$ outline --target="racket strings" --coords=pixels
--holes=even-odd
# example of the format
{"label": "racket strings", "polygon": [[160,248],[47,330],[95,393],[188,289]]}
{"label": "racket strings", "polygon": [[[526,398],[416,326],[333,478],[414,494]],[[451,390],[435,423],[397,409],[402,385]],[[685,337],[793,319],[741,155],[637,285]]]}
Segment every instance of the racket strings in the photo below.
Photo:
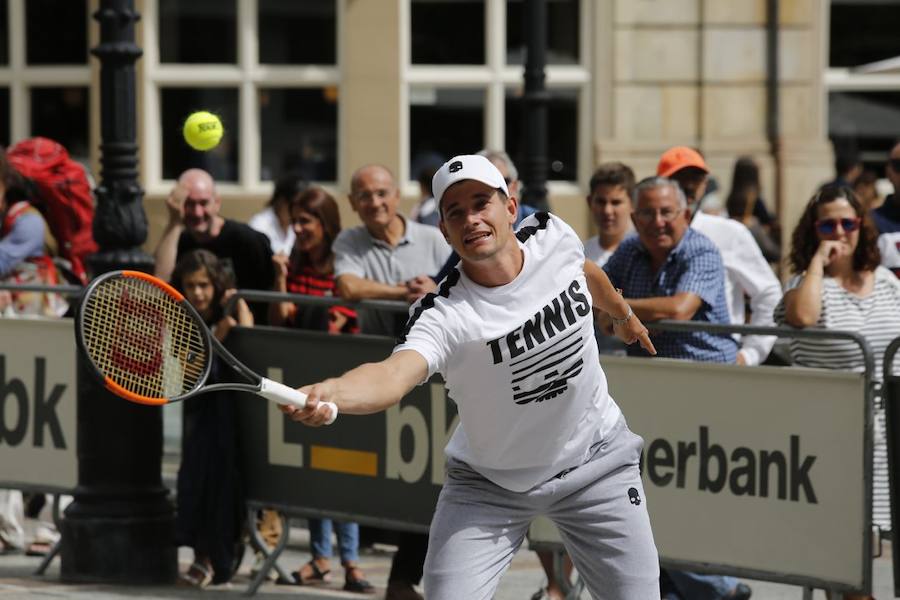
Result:
{"label": "racket strings", "polygon": [[102,374],[132,394],[148,398],[174,398],[190,392],[199,384],[209,357],[206,345],[196,323],[179,302],[149,282],[134,278],[110,278],[96,288],[84,305],[83,334],[85,346],[93,361]]}

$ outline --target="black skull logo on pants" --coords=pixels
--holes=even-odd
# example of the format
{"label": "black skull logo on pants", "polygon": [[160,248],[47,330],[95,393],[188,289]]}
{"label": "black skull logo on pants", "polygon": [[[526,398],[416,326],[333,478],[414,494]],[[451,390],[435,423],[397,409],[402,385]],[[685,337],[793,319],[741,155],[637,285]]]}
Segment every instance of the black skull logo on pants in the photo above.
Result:
{"label": "black skull logo on pants", "polygon": [[630,503],[638,507],[641,503],[641,499],[639,493],[637,489],[631,486],[628,491],[628,495]]}

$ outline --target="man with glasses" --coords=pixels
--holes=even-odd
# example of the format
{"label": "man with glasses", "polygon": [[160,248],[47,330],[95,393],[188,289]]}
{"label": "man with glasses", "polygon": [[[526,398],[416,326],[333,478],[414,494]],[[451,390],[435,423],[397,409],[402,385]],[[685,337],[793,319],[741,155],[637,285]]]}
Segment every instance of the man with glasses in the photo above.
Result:
{"label": "man with glasses", "polygon": [[[699,209],[705,194],[709,175],[709,169],[704,159],[696,150],[683,146],[676,146],[666,151],[661,157],[657,169],[657,175],[670,178],[678,183],[685,195],[691,215],[688,221],[691,228],[703,234],[713,242],[721,255],[725,270],[725,305],[731,323],[743,325],[748,322],[746,298],[749,298],[750,312],[749,325],[774,326],[773,312],[782,295],[781,286],[750,231],[745,225],[735,220],[707,214]],[[737,364],[755,366],[766,360],[776,340],[775,336],[734,336],[741,341],[736,359]]]}
{"label": "man with glasses", "polygon": [[[638,236],[625,239],[603,267],[613,285],[619,288],[636,315],[644,322],[668,319],[726,324],[730,323],[725,296],[725,272],[720,254],[711,240],[691,227],[691,209],[681,188],[675,181],[662,177],[650,177],[639,182],[633,192],[633,221]],[[731,336],[697,332],[655,332],[653,340],[660,357],[712,362],[735,363],[738,344]],[[674,592],[678,598],[705,600],[733,599],[746,600],[751,596],[751,588],[731,577],[665,570],[662,579],[664,592]],[[633,356],[650,356],[638,346],[628,346],[627,353]]]}
{"label": "man with glasses", "polygon": [[[719,252],[709,239],[689,227],[691,212],[683,192],[674,181],[661,177],[652,177],[643,180],[636,186],[633,197],[634,210],[632,218],[638,236],[625,239],[604,267],[613,284],[620,289],[637,316],[644,322],[666,319],[704,321],[714,323],[729,323],[724,284],[724,270]],[[738,344],[729,336],[690,332],[661,332],[653,338],[660,356],[693,360],[734,363]],[[648,356],[638,346],[628,346],[629,355]]]}
{"label": "man with glasses", "polygon": [[[399,214],[400,192],[392,173],[384,166],[372,164],[361,167],[352,174],[349,203],[362,222],[361,226],[344,229],[334,241],[336,286],[341,297],[353,301],[371,299],[393,300],[413,302],[423,295],[437,289],[433,278],[450,254],[450,248],[437,228],[418,223]],[[405,323],[406,315],[364,310],[359,312],[361,332],[379,335],[397,336]]]}

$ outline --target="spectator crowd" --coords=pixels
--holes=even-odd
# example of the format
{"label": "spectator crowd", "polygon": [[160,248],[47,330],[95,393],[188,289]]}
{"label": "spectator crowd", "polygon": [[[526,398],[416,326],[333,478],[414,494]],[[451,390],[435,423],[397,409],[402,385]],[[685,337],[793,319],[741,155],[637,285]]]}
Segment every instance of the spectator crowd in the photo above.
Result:
{"label": "spectator crowd", "polygon": [[[721,201],[712,171],[700,151],[681,145],[662,152],[655,172],[639,174],[621,162],[599,164],[589,181],[585,204],[597,233],[584,241],[585,257],[601,266],[644,324],[665,319],[715,324],[812,327],[861,332],[879,357],[900,329],[900,141],[891,150],[885,173],[896,191],[882,200],[876,194],[873,176],[852,157],[838,156],[835,179],[812,194],[790,238],[791,246],[782,253],[779,222],[762,196],[760,168],[751,156],[736,160],[730,190]],[[196,168],[183,172],[167,199],[168,221],[155,250],[155,273],[181,290],[222,341],[232,327],[259,324],[317,330],[336,335],[371,334],[398,337],[407,316],[354,305],[360,300],[390,300],[413,304],[433,292],[458,262],[439,227],[442,215],[432,196],[431,179],[438,165],[425,166],[417,175],[422,196],[409,217],[399,212],[401,193],[394,175],[386,166],[370,164],[357,167],[344,200],[290,172],[277,181],[267,207],[245,224],[221,216],[222,202],[212,175]],[[238,430],[233,402],[186,401],[182,464],[178,479],[178,541],[194,549],[195,560],[181,580],[197,588],[229,580],[235,568],[234,550],[244,512],[235,446]],[[332,532],[336,534],[345,590],[366,594],[375,591],[358,564],[358,551],[368,536],[388,539],[397,545],[387,588],[387,600],[417,600],[428,538],[423,534],[368,532],[355,523],[310,519],[311,557],[280,584],[310,585],[331,580]],[[746,366],[794,364],[828,369],[863,370],[862,351],[845,341],[804,339],[776,348],[775,336],[653,331],[653,342],[660,357]],[[3,194],[17,183],[0,153],[0,280],[11,281],[43,268],[45,228],[39,213],[24,201],[10,202]],[[663,598],[749,599],[751,588],[731,577],[665,570],[660,578]],[[880,396],[876,396],[873,492],[873,522],[890,531],[884,411]],[[260,304],[228,301],[236,289],[259,289],[341,299],[344,303],[326,307],[282,302]],[[0,549],[23,547],[22,529],[9,507],[23,501],[0,492]],[[597,342],[602,352],[649,358],[640,345],[625,346],[612,338],[609,318],[597,317]],[[513,160],[503,151],[481,150],[504,177],[511,195],[521,199],[521,183]],[[272,547],[280,534],[280,519],[271,511],[260,512],[258,527]],[[551,559],[543,555],[548,582],[533,598],[563,598]],[[0,311],[10,317],[26,303],[0,290]],[[342,229],[338,203],[346,200],[362,224]],[[517,224],[537,210],[520,202]],[[786,287],[779,280],[782,255],[787,256]],[[66,305],[33,309],[63,315]],[[874,380],[882,379],[880,363]]]}

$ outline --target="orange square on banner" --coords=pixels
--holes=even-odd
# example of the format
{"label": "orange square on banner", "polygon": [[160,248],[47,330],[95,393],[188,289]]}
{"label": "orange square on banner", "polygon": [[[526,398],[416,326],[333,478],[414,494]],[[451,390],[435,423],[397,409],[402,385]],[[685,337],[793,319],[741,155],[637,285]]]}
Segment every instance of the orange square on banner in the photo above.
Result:
{"label": "orange square on banner", "polygon": [[331,471],[357,475],[377,477],[378,453],[313,445],[311,448],[310,467],[314,469]]}

